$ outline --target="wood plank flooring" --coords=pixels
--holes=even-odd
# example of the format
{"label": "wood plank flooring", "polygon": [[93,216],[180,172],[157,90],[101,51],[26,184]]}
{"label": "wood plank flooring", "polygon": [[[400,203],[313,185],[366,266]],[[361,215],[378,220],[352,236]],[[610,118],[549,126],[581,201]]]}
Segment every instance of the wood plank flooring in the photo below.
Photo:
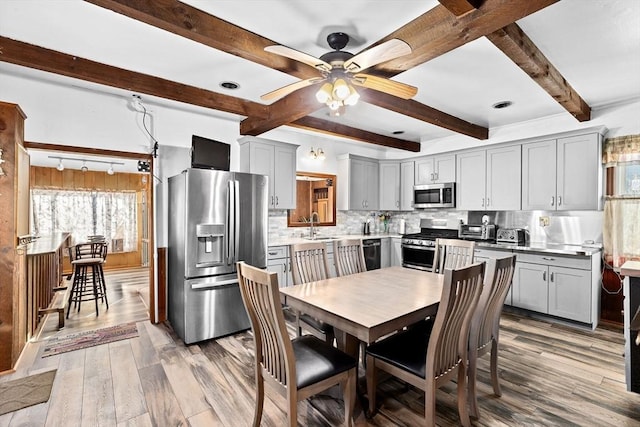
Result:
{"label": "wood plank flooring", "polygon": [[[101,319],[114,324],[137,320],[139,337],[41,359],[42,344],[47,337],[63,334],[45,328],[36,341],[29,343],[15,373],[0,377],[0,382],[56,368],[58,372],[53,387],[52,396],[48,402],[0,416],[0,426],[178,426],[251,426],[254,405],[253,340],[250,332],[187,346],[165,325],[153,325],[144,319],[139,319],[141,299],[135,287],[142,286],[134,271],[118,273],[123,298],[112,307],[129,307],[132,313],[120,313],[124,320],[108,318],[113,311],[99,313]],[[640,395],[626,392],[624,382],[623,337],[621,331],[599,328],[595,332],[549,323],[512,314],[504,314],[501,321],[501,339],[499,365],[503,396],[494,397],[490,386],[487,355],[479,363],[479,403],[481,418],[472,424],[480,426],[640,426]],[[368,420],[360,414],[356,424],[363,426],[414,426],[423,425],[423,393],[390,377],[381,381],[378,391],[379,412]],[[327,393],[298,404],[299,426],[334,426],[343,423],[343,401]],[[458,426],[455,384],[451,383],[437,392],[437,425],[442,426]],[[262,426],[283,426],[286,420],[286,401],[267,388]],[[88,316],[76,325],[80,329],[101,328]],[[75,332],[71,316],[64,333]],[[110,272],[106,283],[116,283]]]}

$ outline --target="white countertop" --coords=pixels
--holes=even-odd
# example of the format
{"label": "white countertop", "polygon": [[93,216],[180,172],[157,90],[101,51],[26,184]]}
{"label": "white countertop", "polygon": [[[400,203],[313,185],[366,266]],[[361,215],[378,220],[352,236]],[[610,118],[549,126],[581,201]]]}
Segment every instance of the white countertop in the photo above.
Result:
{"label": "white countertop", "polygon": [[331,243],[332,241],[342,239],[365,239],[388,238],[401,238],[402,235],[394,233],[384,233],[380,234],[372,234],[368,235],[356,234],[328,235],[318,235],[315,240],[313,240],[307,237],[283,237],[269,241],[268,246],[270,247],[279,246],[283,246],[292,244],[310,242],[314,241]]}
{"label": "white countertop", "polygon": [[476,247],[481,248],[493,249],[509,251],[534,252],[538,252],[560,254],[579,256],[590,256],[599,253],[603,249],[599,247],[577,245],[532,242],[526,245],[517,245],[494,243],[476,242]]}

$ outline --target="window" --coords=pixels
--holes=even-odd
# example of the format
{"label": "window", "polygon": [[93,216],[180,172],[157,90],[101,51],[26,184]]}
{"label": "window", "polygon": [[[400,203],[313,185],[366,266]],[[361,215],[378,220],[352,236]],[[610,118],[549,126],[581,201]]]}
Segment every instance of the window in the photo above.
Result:
{"label": "window", "polygon": [[615,267],[619,267],[627,260],[640,260],[640,196],[640,134],[609,139],[605,142],[604,161],[606,166],[607,192],[604,209],[604,228],[603,237],[605,260]]}
{"label": "window", "polygon": [[77,242],[87,241],[87,236],[96,235],[104,235],[110,248],[112,239],[122,239],[123,252],[137,251],[138,239],[136,192],[79,191],[31,189],[32,213],[32,234],[43,235],[64,231],[72,233],[72,241]]}

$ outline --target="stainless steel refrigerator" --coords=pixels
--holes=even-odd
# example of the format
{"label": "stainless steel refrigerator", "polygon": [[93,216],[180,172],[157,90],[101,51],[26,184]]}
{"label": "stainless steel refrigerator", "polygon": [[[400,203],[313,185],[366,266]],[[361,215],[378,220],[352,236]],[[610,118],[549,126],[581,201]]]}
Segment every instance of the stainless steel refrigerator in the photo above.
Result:
{"label": "stainless steel refrigerator", "polygon": [[168,197],[168,318],[175,331],[187,344],[230,334],[250,328],[250,323],[243,304],[237,280],[236,261],[243,261],[260,268],[266,268],[268,203],[268,189],[267,176],[202,169],[188,169],[180,174],[169,178]]}

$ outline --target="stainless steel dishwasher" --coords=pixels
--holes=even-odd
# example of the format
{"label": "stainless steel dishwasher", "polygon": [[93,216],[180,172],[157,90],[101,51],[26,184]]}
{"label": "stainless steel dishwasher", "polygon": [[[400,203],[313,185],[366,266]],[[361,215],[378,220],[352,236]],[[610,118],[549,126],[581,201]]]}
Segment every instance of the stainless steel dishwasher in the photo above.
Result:
{"label": "stainless steel dishwasher", "polygon": [[363,239],[362,241],[365,260],[366,267],[367,271],[376,269],[380,269],[381,265],[381,239],[377,239]]}

